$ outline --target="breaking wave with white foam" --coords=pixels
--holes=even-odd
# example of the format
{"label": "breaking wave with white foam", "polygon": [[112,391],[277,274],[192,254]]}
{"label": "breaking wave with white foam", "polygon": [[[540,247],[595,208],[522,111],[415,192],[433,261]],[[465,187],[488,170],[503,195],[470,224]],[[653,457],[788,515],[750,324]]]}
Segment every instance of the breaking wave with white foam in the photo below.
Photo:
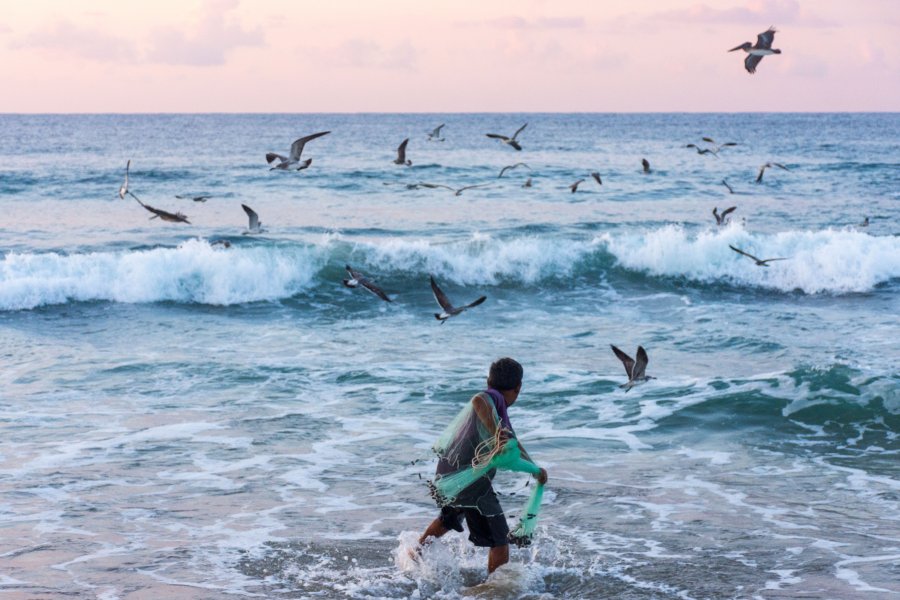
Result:
{"label": "breaking wave with white foam", "polygon": [[[416,285],[430,274],[460,285],[515,285],[546,288],[571,285],[571,278],[580,278],[580,285],[595,285],[604,280],[615,286],[618,278],[636,273],[667,279],[678,278],[704,285],[713,284],[812,294],[864,293],[900,277],[900,238],[873,236],[852,230],[790,231],[774,234],[753,233],[736,224],[722,229],[693,231],[675,225],[639,233],[604,233],[588,240],[533,235],[511,238],[481,234],[450,242],[399,238],[362,242],[331,235],[313,243],[235,244],[230,249],[214,248],[206,240],[192,239],[176,247],[74,254],[48,253],[8,253],[0,262],[0,310],[18,310],[77,301],[106,301],[127,303],[172,302],[224,305],[285,299],[315,287],[339,281],[345,262],[373,274],[394,290],[403,285]],[[786,258],[763,268],[730,250],[729,244],[763,258]]]}
{"label": "breaking wave with white foam", "polygon": [[[621,266],[658,276],[679,277],[703,283],[727,282],[739,286],[757,287],[786,292],[801,291],[808,294],[827,293],[839,294],[869,292],[879,285],[900,277],[900,237],[877,237],[849,229],[813,231],[786,231],[774,234],[751,233],[737,223],[722,229],[701,231],[693,234],[679,226],[668,226],[642,234],[629,234],[620,236],[604,235],[606,246]],[[760,258],[785,258],[765,268],[757,266],[753,261],[734,252],[729,245],[743,250]]]}

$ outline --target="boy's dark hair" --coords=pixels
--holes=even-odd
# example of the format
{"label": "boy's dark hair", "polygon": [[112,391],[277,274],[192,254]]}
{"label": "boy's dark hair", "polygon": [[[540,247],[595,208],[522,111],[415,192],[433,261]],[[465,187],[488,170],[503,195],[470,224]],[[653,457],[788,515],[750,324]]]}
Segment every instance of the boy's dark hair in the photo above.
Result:
{"label": "boy's dark hair", "polygon": [[501,391],[513,390],[521,384],[523,376],[523,367],[516,360],[506,357],[499,359],[491,364],[487,382],[489,387]]}

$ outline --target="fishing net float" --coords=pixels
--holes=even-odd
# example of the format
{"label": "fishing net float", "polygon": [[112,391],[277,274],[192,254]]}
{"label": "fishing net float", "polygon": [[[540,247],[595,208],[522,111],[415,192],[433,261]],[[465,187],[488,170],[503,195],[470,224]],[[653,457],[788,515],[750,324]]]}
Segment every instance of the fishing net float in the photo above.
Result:
{"label": "fishing net float", "polygon": [[[478,508],[478,495],[470,490],[484,477],[488,487],[496,469],[539,475],[541,470],[521,448],[512,431],[503,427],[495,407],[491,405],[494,427],[492,433],[478,415],[472,403],[467,403],[439,437],[433,448],[439,459],[437,474],[428,484],[431,495],[439,507],[452,506]],[[538,484],[523,508],[518,525],[509,533],[509,541],[519,546],[529,545],[535,530],[543,493],[543,484]]]}

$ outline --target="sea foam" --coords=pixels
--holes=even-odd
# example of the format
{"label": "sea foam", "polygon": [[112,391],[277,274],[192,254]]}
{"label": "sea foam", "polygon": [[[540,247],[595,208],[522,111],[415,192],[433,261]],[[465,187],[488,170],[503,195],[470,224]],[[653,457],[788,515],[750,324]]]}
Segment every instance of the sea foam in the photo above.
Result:
{"label": "sea foam", "polygon": [[[592,238],[504,237],[478,234],[456,241],[402,238],[362,242],[331,235],[309,243],[235,244],[229,249],[211,247],[205,240],[193,239],[173,248],[67,254],[55,253],[8,253],[0,262],[0,310],[16,310],[75,301],[103,301],[138,303],[166,301],[218,305],[285,299],[321,284],[338,282],[346,261],[387,283],[401,278],[426,280],[429,274],[460,285],[550,287],[577,277],[583,284],[598,285],[605,280],[614,287],[622,270],[647,274],[653,277],[686,279],[701,285],[716,284],[791,292],[844,294],[870,292],[880,285],[900,277],[900,237],[878,237],[851,230],[789,231],[773,234],[753,233],[736,224],[721,229],[692,231],[679,226],[667,226],[638,233],[604,233]],[[729,244],[763,258],[787,258],[764,268],[730,250]]]}
{"label": "sea foam", "polygon": [[260,246],[225,249],[212,248],[207,242],[194,239],[172,248],[65,255],[57,253],[24,254],[10,253],[0,263],[0,309],[14,310],[73,301],[93,301],[102,300],[127,303],[166,301],[223,305],[290,297],[309,285],[318,269],[319,260],[316,249],[297,246],[275,250]]}
{"label": "sea foam", "polygon": [[[737,223],[724,228],[691,233],[681,226],[669,226],[643,233],[615,236],[606,234],[601,237],[622,267],[661,276],[682,277],[702,283],[726,282],[734,285],[764,288],[786,292],[801,291],[808,294],[827,293],[858,293],[871,291],[878,285],[900,277],[900,237],[877,237],[853,230],[787,231],[774,234],[751,233]],[[763,268],[731,250],[729,244],[761,258],[787,258]]]}

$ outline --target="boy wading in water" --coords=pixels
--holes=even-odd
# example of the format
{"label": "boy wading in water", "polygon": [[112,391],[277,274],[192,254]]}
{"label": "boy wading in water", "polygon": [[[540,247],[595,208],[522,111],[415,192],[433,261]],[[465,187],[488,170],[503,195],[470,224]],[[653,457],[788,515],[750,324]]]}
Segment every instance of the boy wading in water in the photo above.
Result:
{"label": "boy wading in water", "polygon": [[[436,470],[436,480],[467,468],[474,467],[473,460],[479,462],[486,447],[493,447],[493,454],[502,450],[508,440],[516,438],[506,409],[515,403],[521,390],[523,367],[512,358],[502,358],[491,364],[487,382],[488,389],[471,398],[471,412],[463,411],[454,423],[458,426],[451,434],[442,448],[437,448],[439,460]],[[464,518],[469,531],[469,539],[474,545],[489,548],[488,563],[489,574],[509,561],[508,525],[503,511],[491,484],[497,469],[491,469],[446,502],[439,499],[441,513],[428,527],[419,539],[420,547],[431,537],[439,538],[451,530],[463,532],[462,521]],[[534,476],[541,485],[547,482],[547,472],[541,468]],[[533,462],[520,444],[521,457],[528,462]]]}

